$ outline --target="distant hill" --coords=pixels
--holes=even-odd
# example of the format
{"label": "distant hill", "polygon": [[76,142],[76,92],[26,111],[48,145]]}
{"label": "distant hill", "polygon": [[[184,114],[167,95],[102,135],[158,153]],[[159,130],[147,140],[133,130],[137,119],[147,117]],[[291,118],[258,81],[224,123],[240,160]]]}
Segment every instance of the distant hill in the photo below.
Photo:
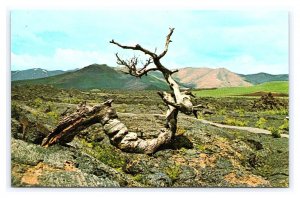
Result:
{"label": "distant hill", "polygon": [[248,74],[250,75],[237,74],[240,76],[246,81],[252,84],[259,84],[267,82],[276,81],[288,81],[289,79],[289,78],[288,74],[284,74],[274,75],[266,73],[258,73],[256,74]]}
{"label": "distant hill", "polygon": [[59,70],[49,71],[44,69],[38,68],[33,68],[35,69],[30,69],[19,71],[11,71],[11,81],[22,80],[31,79],[35,79],[48,77],[65,73],[65,71]]}
{"label": "distant hill", "polygon": [[112,68],[104,64],[101,65],[97,64],[93,64],[78,70],[61,74],[59,75],[49,77],[30,80],[14,81],[13,84],[49,84],[57,87],[64,88],[90,89],[118,89],[137,90],[150,89],[154,90],[161,89],[168,89],[168,85],[163,81],[155,77],[150,75],[139,78],[134,77],[123,73]]}
{"label": "distant hill", "polygon": [[224,68],[210,69],[212,68],[195,68],[187,67],[189,68],[184,68],[179,70],[179,72],[175,73],[174,76],[177,80],[186,85],[190,87],[198,89],[201,88],[211,88],[232,87],[240,87],[251,86],[252,84],[248,82],[247,82],[240,76]]}

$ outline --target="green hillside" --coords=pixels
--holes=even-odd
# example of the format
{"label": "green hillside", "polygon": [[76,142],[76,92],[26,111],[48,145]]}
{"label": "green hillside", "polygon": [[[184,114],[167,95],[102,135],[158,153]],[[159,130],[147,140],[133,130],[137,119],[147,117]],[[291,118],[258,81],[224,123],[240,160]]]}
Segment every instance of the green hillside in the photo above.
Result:
{"label": "green hillside", "polygon": [[275,93],[288,94],[289,86],[288,82],[286,81],[276,81],[272,82],[269,82],[253,86],[247,87],[232,87],[215,89],[207,90],[202,90],[194,91],[195,94],[200,97],[217,97],[232,96],[245,95],[254,93],[259,92],[270,92]]}
{"label": "green hillside", "polygon": [[145,76],[140,79],[114,70],[114,69],[106,65],[94,64],[83,68],[79,70],[45,78],[30,80],[16,81],[12,82],[13,85],[18,84],[47,84],[52,85],[56,87],[63,88],[68,88],[85,89],[83,90],[92,89],[125,89],[129,90],[158,89],[168,89],[167,84],[163,81],[156,78],[152,76]]}
{"label": "green hillside", "polygon": [[267,82],[278,81],[288,81],[288,74],[283,74],[275,75],[264,73],[258,73],[256,74],[248,74],[250,75],[237,74],[239,75],[245,79],[245,81],[249,82],[254,85],[263,83]]}

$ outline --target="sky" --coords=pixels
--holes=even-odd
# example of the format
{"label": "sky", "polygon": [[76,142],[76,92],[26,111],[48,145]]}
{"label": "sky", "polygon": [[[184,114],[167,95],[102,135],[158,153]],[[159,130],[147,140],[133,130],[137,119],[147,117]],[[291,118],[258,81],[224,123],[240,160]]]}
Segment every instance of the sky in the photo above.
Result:
{"label": "sky", "polygon": [[116,11],[102,10],[97,11],[61,10],[13,10],[11,14],[11,70],[22,70],[32,68],[41,68],[49,70],[68,70],[82,67],[96,63],[117,66],[115,55],[116,51],[124,59],[129,58],[134,55],[139,56],[142,62],[148,58],[142,53],[130,50],[124,50],[108,42],[113,39],[125,45],[133,45],[138,44],[152,51],[156,49],[158,53],[163,52],[166,36],[169,32],[169,27],[175,28],[167,55],[160,60],[165,66],[171,69],[187,67],[202,67],[217,68],[224,67],[235,73],[248,74],[263,72],[274,74],[288,73],[289,65],[289,12],[281,11],[250,10],[232,11],[186,10],[167,10],[163,11],[145,10],[120,10]]}

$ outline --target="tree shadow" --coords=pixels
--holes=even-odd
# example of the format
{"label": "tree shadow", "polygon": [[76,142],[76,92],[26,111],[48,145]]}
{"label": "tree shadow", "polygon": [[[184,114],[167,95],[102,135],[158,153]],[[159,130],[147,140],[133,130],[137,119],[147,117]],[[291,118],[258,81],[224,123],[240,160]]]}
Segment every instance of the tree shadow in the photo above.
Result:
{"label": "tree shadow", "polygon": [[190,139],[183,135],[179,135],[177,136],[176,136],[172,139],[170,143],[163,145],[156,151],[158,151],[166,149],[178,150],[182,148],[190,149],[194,148],[193,144]]}

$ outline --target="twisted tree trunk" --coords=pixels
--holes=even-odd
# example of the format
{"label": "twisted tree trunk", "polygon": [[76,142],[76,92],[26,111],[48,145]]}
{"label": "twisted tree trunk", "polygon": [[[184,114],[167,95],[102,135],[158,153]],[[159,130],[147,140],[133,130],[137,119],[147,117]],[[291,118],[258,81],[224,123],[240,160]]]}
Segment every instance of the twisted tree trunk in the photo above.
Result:
{"label": "twisted tree trunk", "polygon": [[92,107],[85,104],[79,105],[77,111],[63,118],[58,125],[42,142],[42,146],[47,147],[57,143],[64,144],[71,142],[74,138],[80,131],[85,129],[92,125],[97,123],[101,123],[103,127],[104,131],[108,136],[112,144],[124,151],[127,152],[144,153],[148,154],[153,153],[162,145],[164,145],[170,142],[172,136],[172,132],[168,129],[162,128],[158,137],[153,139],[145,140],[138,138],[136,133],[129,132],[127,128],[119,119],[115,110],[111,105],[113,100],[109,100],[103,103]]}

